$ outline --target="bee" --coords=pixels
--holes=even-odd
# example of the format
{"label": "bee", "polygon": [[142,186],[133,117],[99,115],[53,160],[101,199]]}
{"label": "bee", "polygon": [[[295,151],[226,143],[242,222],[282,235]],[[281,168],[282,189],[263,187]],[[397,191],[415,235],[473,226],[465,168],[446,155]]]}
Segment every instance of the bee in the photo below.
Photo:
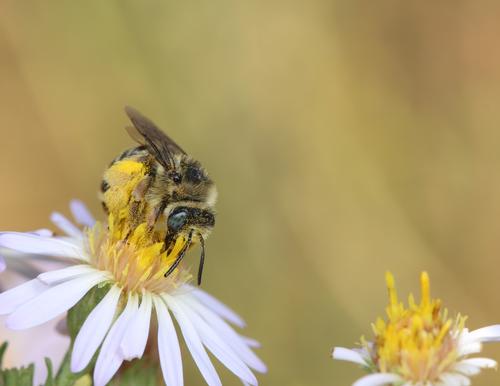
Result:
{"label": "bee", "polygon": [[196,243],[200,243],[201,251],[198,273],[198,286],[201,282],[205,257],[205,242],[215,224],[215,212],[214,208],[217,196],[216,186],[200,163],[189,155],[166,134],[157,127],[153,122],[131,107],[126,107],[125,112],[133,125],[126,128],[129,134],[139,145],[125,151],[113,160],[105,172],[101,185],[101,199],[104,210],[119,218],[123,218],[131,224],[130,230],[144,222],[152,233],[156,231],[164,237],[165,251],[171,249],[179,237],[184,237],[186,242],[173,263],[165,273],[165,277],[169,276],[181,262],[189,248]]}

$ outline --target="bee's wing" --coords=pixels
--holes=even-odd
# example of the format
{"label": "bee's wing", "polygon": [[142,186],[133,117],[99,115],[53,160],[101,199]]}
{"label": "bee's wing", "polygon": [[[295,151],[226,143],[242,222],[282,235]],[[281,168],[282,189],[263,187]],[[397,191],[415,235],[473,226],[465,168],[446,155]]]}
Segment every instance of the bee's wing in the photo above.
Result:
{"label": "bee's wing", "polygon": [[133,124],[133,127],[130,126],[126,128],[130,136],[139,143],[146,146],[150,154],[153,155],[158,162],[168,169],[174,168],[174,163],[172,154],[177,153],[187,154],[187,153],[167,135],[158,128],[151,120],[144,116],[132,107],[126,106],[125,111],[127,115]]}

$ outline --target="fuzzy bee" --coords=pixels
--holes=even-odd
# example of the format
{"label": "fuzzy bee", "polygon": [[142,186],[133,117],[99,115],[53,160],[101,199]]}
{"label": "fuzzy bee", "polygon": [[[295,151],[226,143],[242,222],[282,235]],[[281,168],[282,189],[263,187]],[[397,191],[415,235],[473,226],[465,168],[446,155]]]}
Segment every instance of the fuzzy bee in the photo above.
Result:
{"label": "fuzzy bee", "polygon": [[150,231],[159,233],[164,240],[166,250],[172,248],[178,238],[183,237],[186,241],[174,262],[165,273],[165,277],[171,274],[182,260],[190,247],[197,242],[202,246],[198,274],[198,284],[201,284],[205,254],[205,241],[215,224],[215,213],[214,209],[217,193],[215,185],[199,162],[191,157],[177,144],[150,120],[131,107],[126,107],[125,111],[134,126],[127,127],[128,134],[140,145],[127,150],[114,159],[104,174],[101,186],[101,201],[106,212],[118,218],[122,218],[129,222],[131,231],[140,224],[146,223]]}

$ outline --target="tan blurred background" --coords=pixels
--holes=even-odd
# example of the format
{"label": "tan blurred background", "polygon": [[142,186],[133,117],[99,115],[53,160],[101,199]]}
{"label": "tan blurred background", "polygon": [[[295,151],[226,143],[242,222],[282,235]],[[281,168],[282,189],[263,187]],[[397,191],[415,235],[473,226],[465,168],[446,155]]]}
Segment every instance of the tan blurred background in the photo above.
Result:
{"label": "tan blurred background", "polygon": [[[383,274],[388,268],[395,273],[402,293],[417,290],[419,271],[428,269],[435,294],[444,299],[451,311],[468,314],[470,328],[500,322],[500,122],[499,2],[446,1],[435,4],[417,1],[266,1],[242,2],[225,0],[184,2],[142,1],[33,2],[7,0],[0,5],[0,55],[1,179],[0,229],[27,230],[44,226],[52,209],[67,212],[66,203],[75,196],[86,201],[96,213],[101,213],[96,196],[103,168],[117,153],[133,144],[123,129],[127,122],[121,107],[130,103],[151,117],[194,156],[202,161],[218,184],[220,195],[216,230],[209,242],[204,286],[242,314],[250,324],[246,333],[264,342],[260,354],[269,365],[270,373],[260,378],[263,385],[309,386],[350,384],[363,373],[350,364],[335,363],[328,357],[332,345],[352,345],[362,333],[370,336],[370,322],[383,312],[386,301]],[[500,374],[492,371],[477,378],[473,385],[499,384]],[[189,386],[204,384],[191,363],[184,370]],[[500,361],[500,347],[491,347],[486,352]],[[238,382],[221,369],[227,386]]]}

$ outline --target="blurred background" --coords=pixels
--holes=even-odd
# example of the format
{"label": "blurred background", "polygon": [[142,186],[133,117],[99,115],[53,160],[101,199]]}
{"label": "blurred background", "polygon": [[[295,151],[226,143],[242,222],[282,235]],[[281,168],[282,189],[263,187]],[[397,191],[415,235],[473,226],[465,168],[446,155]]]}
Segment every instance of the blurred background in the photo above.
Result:
{"label": "blurred background", "polygon": [[[122,106],[130,104],[152,118],[207,168],[219,187],[218,223],[209,242],[203,287],[236,309],[248,322],[246,333],[264,343],[259,352],[271,370],[260,378],[263,385],[309,386],[350,384],[363,373],[353,365],[329,359],[333,345],[352,346],[362,334],[371,337],[370,322],[383,313],[386,302],[384,271],[393,271],[402,295],[418,290],[419,271],[429,270],[434,295],[443,298],[450,311],[468,314],[471,328],[500,322],[500,237],[500,51],[498,47],[500,8],[498,2],[351,1],[302,0],[237,2],[226,0],[184,2],[136,1],[37,2],[5,0],[0,7],[0,178],[1,184],[0,229],[27,230],[46,226],[52,210],[67,212],[67,203],[74,196],[87,202],[95,213],[102,214],[96,197],[103,169],[118,153],[134,144],[123,129],[127,122]],[[185,360],[187,385],[204,384],[190,360]],[[474,386],[497,384],[500,374],[490,370],[474,380]],[[238,381],[219,366],[225,385],[238,385]],[[486,349],[486,354],[500,360],[499,346]]]}

